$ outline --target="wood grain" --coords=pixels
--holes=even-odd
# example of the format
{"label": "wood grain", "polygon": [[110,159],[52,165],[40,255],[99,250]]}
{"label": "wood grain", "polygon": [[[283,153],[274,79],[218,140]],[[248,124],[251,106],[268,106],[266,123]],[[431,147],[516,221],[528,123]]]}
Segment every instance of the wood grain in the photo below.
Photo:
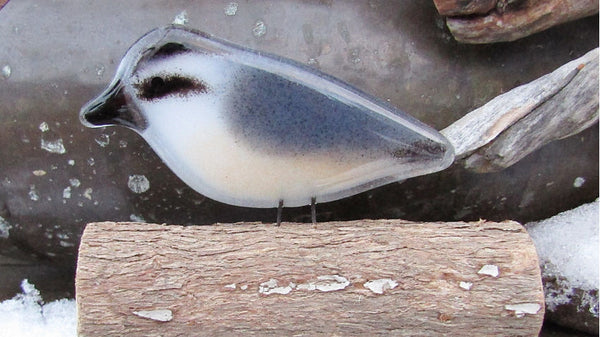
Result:
{"label": "wood grain", "polygon": [[513,41],[544,30],[556,25],[598,13],[598,0],[469,0],[465,1],[457,0],[434,0],[440,14],[448,17],[446,21],[448,28],[456,40],[463,43],[473,43],[477,44],[499,42]]}
{"label": "wood grain", "polygon": [[76,282],[79,330],[80,336],[96,336],[287,335],[459,336],[537,336],[544,316],[544,299],[536,251],[524,228],[516,222],[436,223],[415,223],[398,220],[361,221],[308,224],[284,223],[278,228],[270,224],[248,223],[185,227],[150,224],[105,222],[89,224],[84,232],[80,248]]}
{"label": "wood grain", "polygon": [[499,171],[512,165],[527,155],[553,140],[560,139],[576,134],[598,122],[598,110],[599,106],[598,91],[599,54],[598,47],[585,55],[564,65],[553,72],[498,96],[481,107],[471,112],[441,131],[454,145],[456,155],[468,169],[481,173]]}
{"label": "wood grain", "polygon": [[440,15],[445,16],[471,15],[476,14],[484,14],[488,13],[495,8],[497,4],[497,0],[434,0],[435,5]]}

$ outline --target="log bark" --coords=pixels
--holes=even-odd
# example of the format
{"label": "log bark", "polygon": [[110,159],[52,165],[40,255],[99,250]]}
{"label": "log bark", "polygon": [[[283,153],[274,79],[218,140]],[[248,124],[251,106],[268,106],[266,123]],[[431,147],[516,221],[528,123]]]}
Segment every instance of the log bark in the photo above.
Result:
{"label": "log bark", "polygon": [[186,227],[135,223],[92,223],[87,226],[81,240],[76,281],[79,335],[86,336],[296,335],[499,336],[537,336],[544,316],[544,299],[536,250],[522,226],[515,222],[437,223],[413,223],[400,220],[366,220],[351,222],[320,223],[316,225],[285,223],[278,227],[268,224],[249,223]]}
{"label": "log bark", "polygon": [[481,173],[499,171],[512,165],[533,151],[554,140],[564,138],[578,133],[598,122],[598,110],[599,106],[598,91],[599,54],[598,47],[585,55],[536,80],[513,89],[495,98],[483,106],[469,113],[442,131],[454,146],[456,155],[468,169]]}
{"label": "log bark", "polygon": [[536,33],[556,25],[598,13],[598,0],[472,0],[468,1],[454,0],[434,0],[439,13],[444,16],[449,16],[446,21],[448,28],[456,40],[463,43],[472,43],[476,44],[511,41]]}

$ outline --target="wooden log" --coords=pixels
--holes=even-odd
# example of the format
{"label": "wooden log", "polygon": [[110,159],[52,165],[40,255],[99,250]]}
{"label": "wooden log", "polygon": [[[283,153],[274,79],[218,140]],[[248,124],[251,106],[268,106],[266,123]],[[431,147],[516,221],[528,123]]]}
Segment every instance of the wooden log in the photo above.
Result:
{"label": "wooden log", "polygon": [[457,158],[461,159],[466,168],[479,173],[498,171],[512,165],[527,155],[553,140],[560,139],[576,134],[598,122],[598,110],[599,106],[598,91],[599,54],[598,47],[585,55],[564,65],[553,72],[512,90],[495,98],[483,106],[469,113],[442,131],[454,146]]}
{"label": "wooden log", "polygon": [[544,299],[536,250],[522,226],[515,222],[437,223],[414,223],[398,220],[359,221],[310,224],[285,223],[278,227],[268,224],[251,223],[188,227],[135,223],[91,223],[85,229],[80,246],[76,282],[79,336],[115,336],[270,335],[281,336],[302,335],[437,336],[537,336],[544,316]]}
{"label": "wooden log", "polygon": [[456,40],[463,43],[474,43],[478,44],[485,43],[512,41],[541,31],[556,25],[598,13],[598,0],[472,0],[468,1],[454,0],[434,0],[440,14],[448,17],[446,21],[447,26]]}
{"label": "wooden log", "polygon": [[496,8],[497,0],[434,0],[435,5],[440,15],[445,16],[469,15],[478,14],[485,14],[489,13],[492,9]]}

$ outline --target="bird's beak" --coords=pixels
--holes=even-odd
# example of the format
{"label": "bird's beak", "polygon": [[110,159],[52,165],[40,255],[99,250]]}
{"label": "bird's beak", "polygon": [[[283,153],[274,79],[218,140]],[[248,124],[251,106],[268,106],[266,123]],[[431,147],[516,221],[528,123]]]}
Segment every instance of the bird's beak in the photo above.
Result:
{"label": "bird's beak", "polygon": [[125,93],[121,81],[117,81],[98,97],[86,104],[80,111],[80,120],[85,126],[94,128],[112,125],[122,125],[140,131],[146,129],[146,121],[138,110],[132,104],[128,104],[128,99]]}

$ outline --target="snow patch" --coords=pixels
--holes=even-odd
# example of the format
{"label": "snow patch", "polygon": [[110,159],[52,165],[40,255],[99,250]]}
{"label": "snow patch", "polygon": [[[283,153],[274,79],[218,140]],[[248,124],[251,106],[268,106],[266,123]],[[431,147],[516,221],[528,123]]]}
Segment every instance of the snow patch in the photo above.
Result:
{"label": "snow patch", "polygon": [[100,63],[98,64],[96,64],[95,69],[96,75],[99,77],[97,78],[102,78],[102,77],[104,74],[106,69],[104,65]]}
{"label": "snow patch", "polygon": [[265,35],[266,33],[266,26],[263,20],[257,20],[255,23],[253,29],[252,27],[252,32],[255,37],[259,38]]}
{"label": "snow patch", "polygon": [[28,194],[31,200],[34,201],[39,201],[40,197],[35,185],[30,185],[30,190]]}
{"label": "snow patch", "polygon": [[62,197],[65,199],[67,199],[71,198],[71,186],[68,186],[64,189],[63,190]]}
{"label": "snow patch", "polygon": [[576,177],[573,183],[573,187],[578,188],[582,187],[583,186],[585,182],[585,178],[581,177]]}
{"label": "snow patch", "polygon": [[11,66],[7,64],[3,66],[1,70],[2,76],[3,78],[7,79],[11,76],[12,72]]}
{"label": "snow patch", "polygon": [[25,279],[21,284],[22,293],[17,295],[11,299],[0,302],[0,333],[6,336],[33,337],[41,336],[50,337],[73,337],[77,336],[76,327],[76,304],[74,299],[63,299],[47,303],[43,302],[39,292],[36,288]]}
{"label": "snow patch", "polygon": [[75,178],[71,178],[70,180],[69,178],[69,182],[72,187],[79,187],[80,185],[81,184],[79,179]]}
{"label": "snow patch", "polygon": [[234,2],[231,2],[227,4],[224,9],[224,12],[226,16],[232,16],[236,15],[238,8],[238,3]]}
{"label": "snow patch", "polygon": [[74,243],[69,242],[64,240],[60,240],[59,242],[60,246],[67,248],[68,247],[74,247]]}
{"label": "snow patch", "polygon": [[130,220],[136,222],[144,223],[146,222],[144,218],[142,216],[134,214],[130,214]]}
{"label": "snow patch", "polygon": [[43,138],[41,140],[41,148],[51,153],[63,154],[67,152],[64,146],[62,138],[60,138],[52,140],[47,140]]}
{"label": "snow patch", "polygon": [[49,127],[47,123],[46,122],[42,122],[38,127],[40,131],[45,132],[49,131]]}
{"label": "snow patch", "polygon": [[184,10],[175,16],[172,22],[172,24],[181,25],[186,25],[188,22],[187,12]]}
{"label": "snow patch", "polygon": [[[600,222],[598,217],[599,211],[599,199],[593,202],[559,214],[546,220],[528,223],[525,226],[535,245],[537,250],[544,277],[556,279],[556,286],[545,288],[546,304],[549,310],[553,311],[559,305],[570,303],[576,289],[581,289],[586,293],[578,309],[582,311],[587,310],[595,316],[599,317],[598,297],[597,292],[599,275],[599,228]],[[596,290],[595,295],[591,294]]]}
{"label": "snow patch", "polygon": [[110,144],[110,136],[106,134],[102,134],[100,135],[94,139],[97,144],[102,147],[105,147]]}
{"label": "snow patch", "polygon": [[7,239],[9,236],[10,229],[12,229],[12,227],[8,221],[2,217],[0,215],[0,238]]}
{"label": "snow patch", "polygon": [[132,192],[139,194],[146,192],[150,187],[150,183],[148,179],[143,175],[139,175],[135,174],[129,176],[127,185]]}
{"label": "snow patch", "polygon": [[83,194],[83,198],[84,197],[89,200],[92,200],[92,195],[93,189],[91,188],[86,188]]}

